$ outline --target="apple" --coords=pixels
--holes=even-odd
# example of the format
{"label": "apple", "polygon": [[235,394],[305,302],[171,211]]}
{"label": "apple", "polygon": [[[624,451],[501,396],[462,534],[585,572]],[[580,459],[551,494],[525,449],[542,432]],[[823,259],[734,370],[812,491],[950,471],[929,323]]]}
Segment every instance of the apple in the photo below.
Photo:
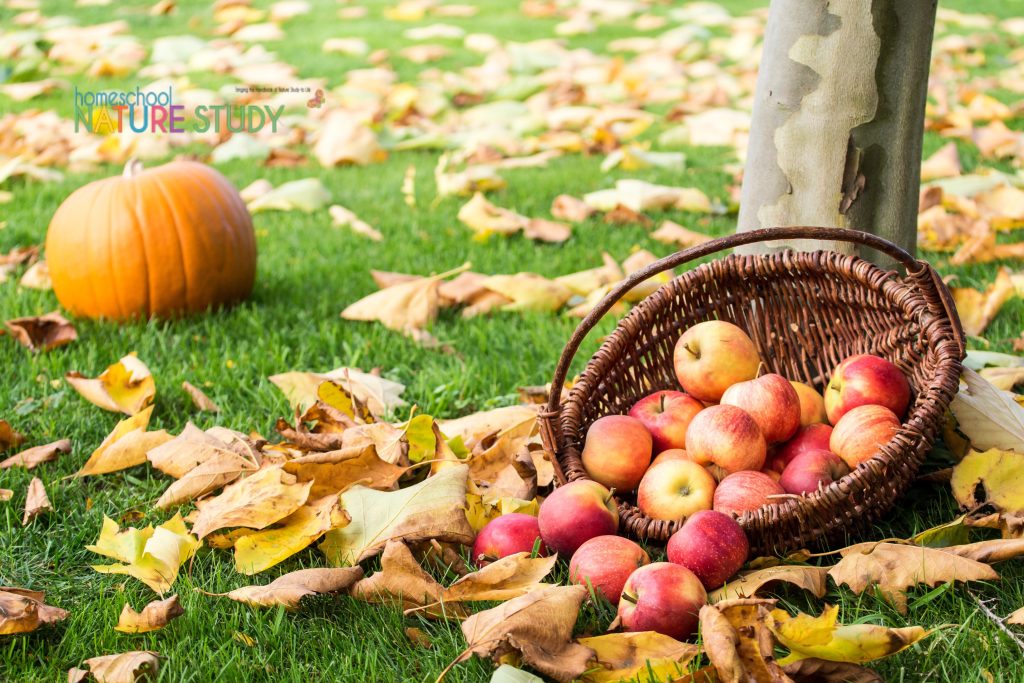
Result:
{"label": "apple", "polygon": [[742,409],[729,405],[717,405],[706,408],[695,416],[687,432],[686,452],[689,458],[701,464],[712,463],[731,473],[743,470],[757,470],[762,468],[766,460],[767,444],[756,421]]}
{"label": "apple", "polygon": [[872,404],[886,407],[899,418],[904,415],[910,400],[910,385],[902,371],[888,360],[873,355],[859,354],[850,357],[841,362],[835,369],[825,393],[824,399],[828,419],[834,425],[849,411],[859,406]]}
{"label": "apple", "polygon": [[[522,513],[508,513],[491,520],[479,532],[473,545],[471,558],[474,563],[481,565],[520,552],[533,552],[536,541],[541,537],[537,517]],[[542,542],[537,553],[543,557],[548,553]]]}
{"label": "apple", "polygon": [[765,505],[774,502],[768,497],[773,495],[786,494],[785,490],[781,485],[768,475],[758,471],[741,471],[729,475],[721,481],[715,491],[713,502],[713,509],[722,513],[741,515],[745,512],[755,510]]}
{"label": "apple", "polygon": [[767,443],[783,442],[792,437],[800,426],[801,406],[799,397],[791,383],[779,374],[769,373],[754,379],[734,384],[727,389],[722,396],[720,403],[724,405],[731,405],[742,409],[755,419]]}
{"label": "apple", "polygon": [[656,455],[651,463],[651,467],[668,460],[691,460],[685,450],[681,448],[664,450]]}
{"label": "apple", "polygon": [[820,449],[805,451],[791,460],[783,472],[779,481],[786,492],[794,494],[812,493],[822,487],[826,486],[848,474],[850,469],[843,460],[829,450]]}
{"label": "apple", "polygon": [[651,462],[652,452],[652,436],[640,420],[626,415],[610,415],[598,419],[588,429],[582,454],[583,465],[589,477],[600,484],[622,491],[634,491]]}
{"label": "apple", "polygon": [[780,446],[769,462],[776,471],[782,472],[793,459],[802,453],[815,450],[830,450],[830,439],[833,429],[830,425],[819,423],[803,426],[793,438]]}
{"label": "apple", "polygon": [[801,426],[806,426],[811,424],[827,422],[827,414],[825,409],[824,398],[819,392],[809,385],[801,382],[790,381],[799,398],[801,407],[801,418],[800,422]]}
{"label": "apple", "polygon": [[766,468],[759,471],[765,474],[775,481],[778,482],[781,478],[781,473],[774,469]]}
{"label": "apple", "polygon": [[742,528],[734,518],[717,511],[707,510],[698,512],[689,518],[682,527],[671,536],[667,545],[667,554],[670,562],[684,566],[692,571],[708,591],[713,590],[721,586],[740,569],[747,560],[749,552],[748,540]]}
{"label": "apple", "polygon": [[598,536],[614,534],[618,526],[618,511],[610,491],[599,483],[591,480],[576,480],[558,487],[542,502],[538,514],[538,522],[541,538],[548,549],[569,558],[585,541]]}
{"label": "apple", "polygon": [[688,426],[695,415],[703,409],[703,404],[687,394],[677,391],[664,390],[656,392],[637,401],[629,411],[629,416],[636,418],[646,427],[652,436],[654,454],[671,449],[682,449],[685,445],[685,437]]}
{"label": "apple", "polygon": [[626,581],[618,606],[618,617],[625,630],[635,632],[654,631],[682,641],[691,637],[697,629],[699,609],[707,603],[707,593],[697,576],[690,570],[683,566],[667,562],[656,562],[636,569]]}
{"label": "apple", "polygon": [[733,384],[756,377],[761,361],[756,347],[748,335],[740,327],[728,322],[715,320],[700,323],[687,329],[677,341],[674,351],[674,366],[677,378],[686,393],[702,401],[718,402],[725,390]]}
{"label": "apple", "polygon": [[880,405],[863,405],[851,409],[842,416],[836,424],[830,438],[830,450],[837,455],[852,469],[875,456],[882,445],[886,444],[900,427],[900,419],[889,409]]}
{"label": "apple", "polygon": [[637,495],[637,505],[644,514],[654,519],[671,521],[687,517],[698,511],[711,509],[716,480],[701,464],[677,458],[663,461],[649,469],[640,482]]}
{"label": "apple", "polygon": [[613,535],[605,535],[593,538],[582,544],[572,556],[569,565],[569,580],[574,583],[592,586],[595,591],[601,594],[614,605],[618,604],[624,586],[628,578],[637,568],[650,562],[649,556],[639,545],[628,539]]}

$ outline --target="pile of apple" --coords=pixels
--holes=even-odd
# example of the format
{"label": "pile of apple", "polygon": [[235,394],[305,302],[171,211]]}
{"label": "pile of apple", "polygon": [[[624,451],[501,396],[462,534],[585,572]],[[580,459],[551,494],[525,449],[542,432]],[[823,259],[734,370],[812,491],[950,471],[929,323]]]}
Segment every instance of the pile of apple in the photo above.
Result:
{"label": "pile of apple", "polygon": [[[853,355],[836,366],[824,397],[808,385],[773,374],[758,375],[763,365],[754,343],[742,329],[722,320],[693,325],[679,339],[674,350],[674,371],[683,391],[662,390],[642,398],[624,415],[609,415],[594,421],[587,433],[581,459],[590,480],[578,480],[559,487],[543,501],[537,517],[515,513],[496,518],[481,530],[472,551],[476,562],[527,550],[552,551],[568,558],[571,581],[588,585],[618,606],[620,625],[631,631],[653,630],[680,639],[691,636],[708,592],[721,586],[747,562],[749,541],[735,517],[793,495],[806,495],[825,487],[876,455],[898,429],[910,399],[910,386],[904,374],[888,360],[872,355]],[[668,562],[651,562],[643,547],[616,535],[619,518],[613,495],[633,495],[640,510],[652,519],[685,522],[667,544]]]}

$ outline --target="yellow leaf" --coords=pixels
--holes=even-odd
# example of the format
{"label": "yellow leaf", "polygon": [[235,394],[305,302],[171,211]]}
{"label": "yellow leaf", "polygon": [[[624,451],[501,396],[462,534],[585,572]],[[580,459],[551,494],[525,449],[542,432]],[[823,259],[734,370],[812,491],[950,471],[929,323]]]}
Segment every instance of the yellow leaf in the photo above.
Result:
{"label": "yellow leaf", "polygon": [[1015,387],[1024,382],[1024,367],[1019,366],[1017,367],[987,367],[980,370],[979,375],[998,389],[1002,391],[1013,391]]}
{"label": "yellow leaf", "polygon": [[173,439],[165,430],[150,432],[146,431],[153,408],[151,406],[138,413],[121,421],[92,454],[88,460],[75,475],[79,477],[85,476],[106,474],[147,463],[147,452]]}
{"label": "yellow leaf", "polygon": [[581,271],[556,278],[556,282],[567,287],[573,294],[586,297],[594,291],[623,279],[624,275],[619,264],[606,252],[602,254],[603,266]]}
{"label": "yellow leaf", "polygon": [[983,505],[989,505],[1002,512],[1017,513],[1024,511],[1024,454],[1011,451],[1003,451],[994,448],[983,452],[972,450],[954,467],[951,479],[951,488],[958,502],[965,508],[974,509]]}
{"label": "yellow leaf", "polygon": [[312,482],[298,483],[293,475],[284,472],[280,466],[270,466],[258,471],[243,479],[227,486],[218,496],[205,499],[198,504],[199,509],[193,525],[193,532],[200,540],[211,532],[222,528],[239,527],[262,529],[281,520],[299,509],[307,500]]}
{"label": "yellow leaf", "polygon": [[217,413],[220,412],[220,407],[214,402],[203,392],[198,388],[186,380],[182,385],[182,388],[189,396],[197,410]]}
{"label": "yellow leaf", "polygon": [[493,233],[508,235],[516,233],[523,229],[529,221],[528,218],[512,211],[496,206],[487,200],[481,192],[476,192],[470,200],[460,208],[457,216],[460,221],[475,232],[475,239],[485,239]]}
{"label": "yellow leaf", "polygon": [[110,366],[97,378],[89,379],[76,372],[69,372],[65,377],[69,384],[87,400],[101,408],[114,412],[122,412],[129,415],[134,415],[142,411],[152,402],[156,392],[155,382],[147,366],[133,353],[122,358],[116,363]]}
{"label": "yellow leaf", "polygon": [[743,573],[720,588],[709,594],[708,599],[710,603],[741,598],[754,597],[764,586],[777,582],[784,582],[798,586],[819,598],[825,597],[827,568],[804,565],[780,565]]}
{"label": "yellow leaf", "polygon": [[316,402],[318,389],[325,380],[337,383],[356,399],[366,405],[373,416],[378,419],[387,413],[406,404],[400,397],[405,388],[402,384],[354,368],[340,367],[326,373],[292,372],[274,375],[269,378],[285,395],[294,410],[303,411]]}
{"label": "yellow leaf", "polygon": [[374,419],[367,406],[363,404],[341,385],[331,381],[324,381],[317,388],[317,400],[323,403],[355,420],[365,423],[373,422]]}
{"label": "yellow leaf", "polygon": [[126,633],[143,633],[158,630],[165,626],[172,620],[184,614],[184,610],[179,604],[177,595],[173,595],[164,600],[153,601],[145,606],[141,612],[137,612],[126,602],[119,617],[115,630]]}
{"label": "yellow leaf", "polygon": [[919,626],[892,628],[868,624],[844,625],[837,623],[838,607],[827,605],[822,615],[815,617],[802,613],[792,616],[780,609],[773,609],[767,622],[769,628],[783,645],[790,650],[790,654],[779,663],[785,664],[811,657],[832,661],[859,663],[871,661],[885,657],[900,651],[928,636],[930,632]]}
{"label": "yellow leaf", "polygon": [[311,501],[280,521],[277,526],[244,535],[235,542],[235,565],[238,572],[249,575],[263,571],[279,563],[313,543],[329,530],[346,525],[349,519],[345,511],[339,508],[337,494]]}
{"label": "yellow leaf", "polygon": [[118,560],[122,564],[106,565],[92,565],[93,569],[101,573],[124,574],[137,578],[157,593],[167,592],[176,579],[180,566],[192,557],[201,542],[189,533],[180,515],[175,516],[154,529],[151,525],[143,529],[129,528],[121,531],[117,522],[105,517],[99,539],[95,545],[85,546],[92,552]]}
{"label": "yellow leaf", "polygon": [[366,124],[361,115],[341,109],[335,109],[323,120],[318,130],[314,133],[315,141],[313,148],[313,153],[324,168],[345,164],[366,165],[385,159],[387,154],[381,147],[373,130]]}
{"label": "yellow leaf", "polygon": [[498,559],[475,572],[462,577],[444,591],[443,600],[447,602],[500,601],[508,600],[549,585],[540,583],[552,570],[557,560],[557,556],[532,558],[527,552],[521,552]]}
{"label": "yellow leaf", "polygon": [[535,311],[558,311],[572,295],[572,291],[565,285],[533,273],[522,272],[514,275],[497,275],[489,277],[482,283],[486,288],[511,300],[511,303],[504,305],[502,309],[508,311],[530,310]]}
{"label": "yellow leaf", "polygon": [[149,451],[146,457],[155,468],[178,479],[166,489],[156,504],[157,508],[164,509],[200,497],[236,480],[244,473],[256,471],[259,467],[260,455],[241,434],[220,428],[212,428],[205,433],[189,422],[180,435],[156,448]]}
{"label": "yellow leaf", "polygon": [[361,567],[356,566],[347,568],[318,568],[299,570],[283,575],[266,585],[248,586],[233,590],[225,595],[234,600],[254,606],[267,607],[281,606],[289,610],[297,610],[302,598],[309,595],[318,594],[335,593],[346,589],[361,578],[363,574]]}
{"label": "yellow leaf", "polygon": [[71,450],[71,440],[63,439],[51,443],[26,449],[0,462],[0,470],[15,467],[22,467],[29,471],[40,464],[56,460],[58,454],[68,454]]}
{"label": "yellow leaf", "polygon": [[296,476],[299,482],[312,482],[311,496],[317,498],[331,494],[337,494],[358,482],[371,488],[386,490],[393,489],[398,480],[409,469],[386,462],[378,456],[375,444],[371,444],[321,453],[310,453],[284,463],[283,467],[285,471]]}
{"label": "yellow leaf", "polygon": [[356,583],[352,588],[352,597],[373,603],[398,603],[403,610],[426,608],[422,613],[430,617],[464,617],[468,614],[463,607],[457,603],[452,605],[442,604],[444,588],[424,570],[406,545],[399,541],[388,541],[382,554],[380,570]]}
{"label": "yellow leaf", "polygon": [[392,492],[381,492],[361,486],[354,486],[341,495],[341,505],[351,518],[350,525],[328,532],[320,547],[332,565],[339,566],[353,565],[377,554],[383,550],[388,540],[416,541],[430,539],[468,544],[472,542],[474,534],[467,520],[464,508],[468,473],[468,466],[461,464],[454,464],[415,485]]}
{"label": "yellow leaf", "polygon": [[495,498],[489,494],[479,494],[467,493],[467,517],[474,531],[478,532],[489,522],[502,515],[517,512],[536,516],[539,510],[539,501],[535,498],[531,500],[525,500],[508,497]]}
{"label": "yellow leaf", "polygon": [[147,651],[133,651],[124,653],[90,658],[85,661],[93,678],[99,683],[133,683],[137,681],[147,681],[156,680],[158,674],[160,657],[158,653]]}
{"label": "yellow leaf", "polygon": [[974,371],[964,367],[961,376],[963,384],[950,406],[959,428],[968,438],[973,448],[982,450],[1001,449],[1024,453],[1024,408],[1016,403],[1012,394],[998,390]]}
{"label": "yellow leaf", "polygon": [[51,624],[64,619],[70,614],[65,610],[44,604],[45,595],[41,592],[33,591],[18,588],[0,587],[0,635],[6,635],[31,632],[43,625]]}
{"label": "yellow leaf", "polygon": [[686,673],[688,664],[702,651],[697,645],[680,642],[668,636],[653,631],[616,633],[579,639],[578,643],[594,651],[598,670],[589,670],[580,679],[592,683],[609,683],[626,680],[663,681],[670,677],[677,677]]}
{"label": "yellow leaf", "polygon": [[1020,625],[1024,625],[1024,606],[1011,614],[1006,618],[1006,623],[1011,624]]}
{"label": "yellow leaf", "polygon": [[778,663],[774,659],[774,644],[765,624],[770,609],[776,602],[772,600],[747,598],[723,601],[715,605],[702,606],[699,615],[700,631],[706,653],[721,681],[770,681],[785,680]]}
{"label": "yellow leaf", "polygon": [[1000,268],[997,275],[996,281],[983,292],[970,288],[953,287],[951,291],[966,334],[970,336],[980,336],[996,316],[1005,302],[1016,294],[1016,290],[1009,272],[1007,268]]}
{"label": "yellow leaf", "polygon": [[961,165],[957,148],[956,142],[949,142],[923,161],[921,167],[921,182],[961,175]]}

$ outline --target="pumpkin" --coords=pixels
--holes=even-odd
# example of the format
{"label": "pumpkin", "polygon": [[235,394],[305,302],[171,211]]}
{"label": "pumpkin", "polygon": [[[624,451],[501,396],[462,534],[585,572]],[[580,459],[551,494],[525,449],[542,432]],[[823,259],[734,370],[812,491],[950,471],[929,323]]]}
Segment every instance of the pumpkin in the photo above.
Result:
{"label": "pumpkin", "polygon": [[126,165],[123,175],[92,182],[76,190],[59,206],[50,223],[46,241],[46,256],[55,294],[62,305],[75,316],[122,321],[135,318],[166,317],[194,313],[246,299],[254,284],[257,254],[252,219],[237,189],[218,171],[195,161],[175,161],[147,171],[134,159]]}

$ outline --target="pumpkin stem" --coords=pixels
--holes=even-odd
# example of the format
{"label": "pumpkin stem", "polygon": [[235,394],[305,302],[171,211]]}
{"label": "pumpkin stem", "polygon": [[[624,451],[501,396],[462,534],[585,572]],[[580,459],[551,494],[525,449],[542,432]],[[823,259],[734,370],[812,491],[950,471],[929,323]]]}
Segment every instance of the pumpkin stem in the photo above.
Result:
{"label": "pumpkin stem", "polygon": [[125,165],[123,172],[123,178],[132,178],[141,172],[144,168],[142,161],[132,156]]}

